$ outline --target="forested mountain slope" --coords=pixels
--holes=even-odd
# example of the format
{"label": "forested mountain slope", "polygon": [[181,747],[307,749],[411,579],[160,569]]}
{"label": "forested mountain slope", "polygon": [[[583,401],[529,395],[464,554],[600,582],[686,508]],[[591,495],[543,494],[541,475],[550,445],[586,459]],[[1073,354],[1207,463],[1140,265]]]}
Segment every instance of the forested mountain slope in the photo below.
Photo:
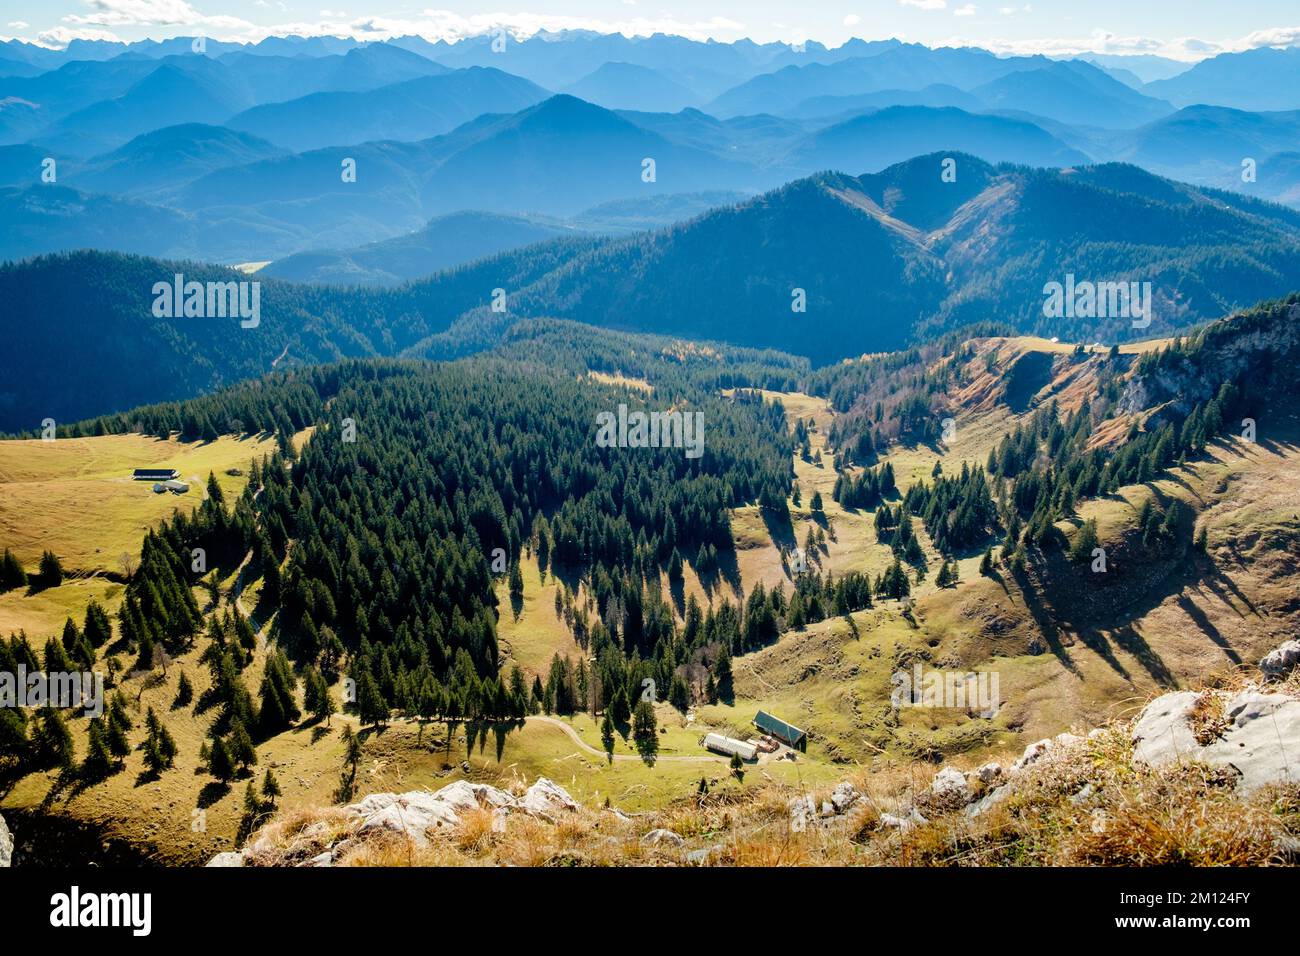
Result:
{"label": "forested mountain slope", "polygon": [[[564,238],[517,249],[392,289],[357,289],[264,282],[260,326],[250,331],[229,320],[154,320],[149,312],[152,285],[181,272],[194,279],[243,277],[222,270],[95,253],[48,257],[0,268],[0,290],[18,321],[4,327],[6,356],[28,356],[7,378],[27,387],[9,390],[0,419],[2,428],[28,427],[50,414],[63,421],[159,398],[182,398],[283,365],[365,355],[460,356],[492,347],[519,318],[557,317],[629,331],[653,332],[802,354],[818,365],[875,350],[901,348],[915,337],[976,322],[996,321],[1045,336],[1110,343],[1170,332],[1300,286],[1300,213],[1253,199],[1178,184],[1121,164],[1047,171],[988,165],[970,156],[915,158],[874,176],[820,175],[666,229],[620,238]],[[1148,327],[1130,313],[1045,315],[1047,283],[1068,283],[1072,274],[1079,283],[1148,283],[1153,307]],[[94,386],[68,388],[70,368],[95,368]],[[134,367],[91,360],[124,348],[130,345]],[[955,161],[956,180],[942,179],[945,158]]]}

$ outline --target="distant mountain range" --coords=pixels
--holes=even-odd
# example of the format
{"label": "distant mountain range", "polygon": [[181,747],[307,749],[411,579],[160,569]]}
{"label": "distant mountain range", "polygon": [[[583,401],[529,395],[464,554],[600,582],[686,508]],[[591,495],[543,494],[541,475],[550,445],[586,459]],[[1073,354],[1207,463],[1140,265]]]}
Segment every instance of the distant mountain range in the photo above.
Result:
{"label": "distant mountain range", "polygon": [[[408,37],[373,44],[333,38],[273,37],[251,46],[209,40],[199,53],[188,39],[124,44],[76,40],[61,52],[10,40],[0,47],[0,256],[13,258],[85,246],[224,262],[268,261],[311,253],[317,266],[291,274],[382,283],[408,279],[411,264],[452,265],[479,253],[512,249],[547,219],[588,232],[575,218],[604,203],[621,203],[628,228],[664,225],[664,197],[711,194],[751,195],[826,169],[856,177],[929,152],[972,154],[986,161],[1058,168],[1117,160],[1186,181],[1294,204],[1298,199],[1292,155],[1300,141],[1300,50],[1264,49],[1215,57],[1190,67],[1157,57],[996,56],[979,48],[929,48],[912,42],[851,40],[841,46],[698,42],[664,35],[634,38],[576,31],[508,41],[499,52],[485,36],[450,44]],[[478,217],[464,253],[447,257],[426,224],[460,212]],[[361,247],[390,241],[422,252],[391,271],[338,260]],[[1253,160],[1255,179],[1242,175],[1244,160]],[[503,231],[495,240],[482,233],[491,223]]]}
{"label": "distant mountain range", "polygon": [[[181,272],[194,279],[247,279],[245,275],[188,263],[83,252],[0,267],[0,297],[15,320],[0,328],[0,355],[24,356],[22,366],[8,367],[0,407],[0,429],[25,427],[47,414],[63,420],[196,393],[277,367],[350,355],[458,356],[494,346],[519,319],[550,316],[628,331],[648,331],[790,351],[820,363],[906,344],[916,335],[992,320],[1065,340],[1107,343],[1177,331],[1197,321],[1300,287],[1300,212],[1229,193],[1198,189],[1119,164],[1048,170],[985,163],[973,156],[934,154],[863,176],[821,174],[657,231],[621,237],[571,236],[526,245],[387,289],[293,284],[264,277],[259,328],[247,330],[231,319],[155,319],[150,312],[152,284]],[[1046,317],[1044,285],[1069,275],[1081,282],[1150,282],[1154,302],[1152,324],[1135,330],[1132,315]],[[338,257],[330,268],[378,269],[401,262],[401,244]],[[408,248],[420,257],[436,246],[444,222]],[[307,278],[317,264],[303,256],[293,266]],[[944,158],[955,159],[956,180],[943,180]],[[497,288],[505,290],[504,313],[490,307]],[[94,365],[95,374],[78,378],[71,371]]]}
{"label": "distant mountain range", "polygon": [[471,211],[438,216],[416,232],[348,250],[327,250],[299,253],[270,263],[256,272],[257,278],[272,277],[305,282],[345,285],[391,285],[419,278],[551,238],[589,234],[617,235],[664,226],[696,216],[716,207],[745,200],[739,193],[709,192],[662,195],[652,201],[614,201],[597,206],[568,219],[542,216],[523,217]]}

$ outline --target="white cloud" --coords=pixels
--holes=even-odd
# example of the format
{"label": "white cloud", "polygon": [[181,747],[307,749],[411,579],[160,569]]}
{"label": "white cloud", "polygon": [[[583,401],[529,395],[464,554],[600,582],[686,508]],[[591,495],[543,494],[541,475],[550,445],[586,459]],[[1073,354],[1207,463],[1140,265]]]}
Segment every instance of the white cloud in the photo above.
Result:
{"label": "white cloud", "polygon": [[[342,11],[320,10],[318,22],[293,22],[264,26],[233,16],[203,14],[186,0],[84,0],[88,12],[63,16],[63,25],[41,35],[46,45],[62,45],[73,38],[108,38],[106,27],[164,28],[149,31],[154,38],[199,33],[218,40],[255,42],[272,35],[347,36],[367,40],[379,40],[402,35],[419,35],[428,39],[452,41],[485,34],[500,27],[518,39],[546,31],[581,30],[637,36],[664,33],[695,39],[735,40],[743,37],[747,28],[741,23],[721,16],[688,21],[669,16],[656,17],[632,16],[616,19],[529,13],[461,14],[445,9],[426,9],[408,17],[371,16],[349,19]],[[255,0],[259,6],[269,6],[264,0]]]}
{"label": "white cloud", "polygon": [[861,17],[856,14],[849,14],[844,17],[843,21],[843,25],[848,26],[855,26],[861,23]]}
{"label": "white cloud", "polygon": [[909,6],[924,10],[940,10],[946,8],[947,5],[946,0],[899,0],[900,5]]}
{"label": "white cloud", "polygon": [[74,39],[89,40],[100,40],[112,42],[121,42],[120,38],[111,31],[94,28],[84,28],[74,29],[61,26],[38,33],[36,41],[38,45],[54,48],[64,48]]}
{"label": "white cloud", "polygon": [[953,10],[954,16],[963,17],[972,16],[976,13],[978,8],[973,4],[968,3],[963,6]]}
{"label": "white cloud", "polygon": [[1287,46],[1300,43],[1300,26],[1272,28],[1251,33],[1239,38],[1214,41],[1193,37],[1181,37],[1168,40],[1139,36],[1121,36],[1098,29],[1086,37],[1070,37],[1035,39],[1028,40],[951,38],[938,45],[979,47],[1003,55],[1029,55],[1068,56],[1091,52],[1120,55],[1155,55],[1184,62],[1194,62],[1226,52],[1238,52],[1270,46]]}
{"label": "white cloud", "polygon": [[8,27],[19,30],[27,29],[30,25],[27,21],[17,20],[7,23]]}
{"label": "white cloud", "polygon": [[[452,41],[485,34],[496,28],[503,28],[517,39],[538,33],[580,30],[636,36],[664,33],[695,39],[738,39],[745,34],[745,24],[723,17],[713,17],[704,20],[686,21],[671,17],[632,17],[614,20],[585,17],[529,13],[464,15],[445,10],[427,9],[414,19],[377,16],[351,20],[346,25],[350,35],[371,40],[406,34],[417,34],[431,40],[442,39]],[[311,32],[305,25],[285,25],[264,32],[281,33],[291,28],[294,32]]]}

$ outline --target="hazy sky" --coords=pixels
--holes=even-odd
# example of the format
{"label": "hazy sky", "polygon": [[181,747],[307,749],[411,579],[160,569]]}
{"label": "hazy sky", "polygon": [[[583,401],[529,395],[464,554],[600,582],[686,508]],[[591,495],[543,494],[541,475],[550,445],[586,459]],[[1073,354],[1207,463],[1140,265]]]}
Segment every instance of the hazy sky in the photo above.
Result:
{"label": "hazy sky", "polygon": [[984,2],[960,0],[821,0],[802,4],[769,0],[556,0],[552,2],[465,0],[444,6],[386,0],[326,0],[338,8],[296,0],[4,0],[0,34],[60,47],[73,37],[131,40],[199,34],[220,39],[257,40],[269,34],[330,34],[375,39],[408,33],[450,40],[500,26],[522,35],[541,29],[583,28],[628,34],[673,33],[696,38],[795,42],[807,38],[836,46],[852,36],[875,39],[893,36],[930,45],[978,45],[1000,52],[1075,52],[1154,53],[1186,60],[1229,50],[1300,43],[1300,5],[1294,0],[1048,0]]}

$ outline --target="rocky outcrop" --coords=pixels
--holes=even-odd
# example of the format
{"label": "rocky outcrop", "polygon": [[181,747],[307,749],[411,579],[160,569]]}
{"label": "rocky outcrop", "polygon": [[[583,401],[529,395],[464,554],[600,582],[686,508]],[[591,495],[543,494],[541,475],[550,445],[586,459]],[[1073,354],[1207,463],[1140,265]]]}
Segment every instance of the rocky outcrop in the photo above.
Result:
{"label": "rocky outcrop", "polygon": [[1258,664],[1267,679],[1276,680],[1286,677],[1300,662],[1300,640],[1289,640],[1267,654]]}
{"label": "rocky outcrop", "polygon": [[647,833],[641,838],[641,842],[648,845],[659,846],[682,847],[685,841],[680,835],[673,831],[662,828],[657,828]]}
{"label": "rocky outcrop", "polygon": [[1267,693],[1255,686],[1233,693],[1209,690],[1200,693],[1185,691],[1164,695],[1148,704],[1132,728],[1135,763],[1162,768],[1183,761],[1196,761],[1235,772],[1237,790],[1247,794],[1270,784],[1300,784],[1300,701],[1284,694]]}
{"label": "rocky outcrop", "polygon": [[4,820],[0,816],[0,868],[7,868],[11,866],[12,858],[14,847],[14,840]]}
{"label": "rocky outcrop", "polygon": [[287,845],[277,845],[266,831],[242,851],[217,854],[207,865],[214,868],[250,865],[274,858],[280,865],[331,866],[352,843],[383,832],[401,834],[419,846],[427,845],[431,834],[457,827],[465,813],[479,809],[493,813],[493,830],[504,831],[508,814],[524,814],[554,824],[564,813],[575,811],[580,807],[561,786],[541,777],[520,796],[486,784],[458,780],[434,792],[376,793],[341,809],[342,822],[334,827],[320,820],[299,830]]}

